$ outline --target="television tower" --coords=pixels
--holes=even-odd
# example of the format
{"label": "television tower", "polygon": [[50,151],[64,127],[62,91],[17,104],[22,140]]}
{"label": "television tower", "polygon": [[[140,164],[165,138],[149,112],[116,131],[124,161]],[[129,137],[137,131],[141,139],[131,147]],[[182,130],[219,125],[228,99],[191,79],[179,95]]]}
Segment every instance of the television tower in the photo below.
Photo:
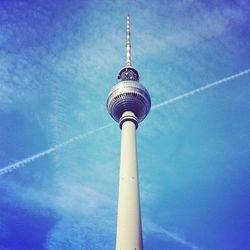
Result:
{"label": "television tower", "polygon": [[149,93],[143,85],[139,83],[139,75],[137,70],[132,66],[131,61],[130,17],[127,15],[126,46],[126,62],[124,67],[118,72],[118,83],[114,85],[109,94],[106,105],[109,113],[114,120],[118,122],[121,130],[121,143],[120,166],[119,189],[118,206],[117,223],[116,246],[116,250],[143,250],[142,229],[141,220],[140,199],[137,159],[136,138],[136,130],[138,127],[138,123],[140,122],[146,117],[150,110],[151,106],[151,101]]}

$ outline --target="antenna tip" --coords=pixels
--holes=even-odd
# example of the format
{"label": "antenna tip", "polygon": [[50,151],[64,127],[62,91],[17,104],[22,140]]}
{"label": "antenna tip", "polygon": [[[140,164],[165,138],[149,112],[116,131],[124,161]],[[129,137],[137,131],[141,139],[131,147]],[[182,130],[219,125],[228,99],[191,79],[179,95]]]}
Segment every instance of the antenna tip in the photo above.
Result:
{"label": "antenna tip", "polygon": [[127,29],[131,28],[130,27],[130,17],[128,13],[127,18]]}

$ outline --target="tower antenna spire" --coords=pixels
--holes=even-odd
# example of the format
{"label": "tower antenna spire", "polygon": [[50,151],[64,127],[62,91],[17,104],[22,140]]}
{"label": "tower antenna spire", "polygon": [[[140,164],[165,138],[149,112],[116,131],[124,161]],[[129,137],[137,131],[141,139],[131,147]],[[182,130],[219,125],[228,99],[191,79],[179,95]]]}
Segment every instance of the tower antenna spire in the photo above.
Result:
{"label": "tower antenna spire", "polygon": [[125,66],[132,66],[131,61],[131,42],[130,35],[131,37],[130,26],[130,17],[131,16],[127,15],[127,22],[126,37],[126,62]]}

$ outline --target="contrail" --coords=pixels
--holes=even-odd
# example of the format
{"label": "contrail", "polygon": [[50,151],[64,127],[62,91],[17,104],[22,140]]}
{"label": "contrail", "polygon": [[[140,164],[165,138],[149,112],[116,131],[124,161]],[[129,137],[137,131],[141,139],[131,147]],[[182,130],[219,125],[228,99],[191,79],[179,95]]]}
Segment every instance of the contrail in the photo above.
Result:
{"label": "contrail", "polygon": [[[159,235],[162,239],[166,240],[166,236],[168,240],[171,240],[175,242],[184,246],[185,246],[185,250],[187,248],[194,250],[202,250],[202,248],[184,238],[186,237],[178,233],[176,233],[172,231],[167,230],[155,223],[149,220],[145,219],[143,225],[144,225],[144,229],[146,233],[155,233]],[[162,237],[163,236],[165,237]]]}
{"label": "contrail", "polygon": [[175,233],[169,231],[162,228],[162,232],[168,237],[181,244],[193,250],[200,250],[203,249],[199,247],[192,243],[188,241],[183,237]]}
{"label": "contrail", "polygon": [[222,79],[205,85],[201,87],[190,91],[178,96],[167,100],[152,106],[151,110],[154,110],[159,108],[163,106],[170,105],[168,104],[174,103],[182,99],[189,97],[205,90],[227,82],[233,80],[242,76],[249,73],[250,72],[250,68],[245,70],[238,73]]}
{"label": "contrail", "polygon": [[[63,147],[69,144],[82,139],[88,136],[97,132],[105,129],[113,125],[113,123],[111,123],[104,126],[95,129],[78,136],[72,138],[62,143],[56,145],[46,150],[40,152],[24,159],[15,163],[6,166],[0,169],[0,175],[10,172],[27,164],[35,160],[51,153],[58,150]],[[204,86],[190,91],[176,97],[167,100],[152,106],[151,110],[154,110],[159,108],[176,102],[187,97],[189,97],[205,90],[216,86],[229,81],[240,77],[250,72],[250,68],[245,70],[238,73],[222,79],[205,85]]]}
{"label": "contrail", "polygon": [[50,148],[46,150],[40,152],[24,159],[20,161],[14,163],[0,169],[0,175],[2,175],[12,171],[18,168],[22,167],[35,160],[51,153],[58,150],[63,147],[67,145],[82,139],[96,133],[97,132],[105,129],[113,125],[115,123],[110,123],[106,125],[92,130],[83,134],[74,137],[62,143],[57,144]]}

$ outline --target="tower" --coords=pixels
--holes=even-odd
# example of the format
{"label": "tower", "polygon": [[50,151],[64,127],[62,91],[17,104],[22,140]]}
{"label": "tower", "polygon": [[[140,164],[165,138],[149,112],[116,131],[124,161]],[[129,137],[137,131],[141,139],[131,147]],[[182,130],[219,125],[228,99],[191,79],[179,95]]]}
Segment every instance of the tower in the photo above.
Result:
{"label": "tower", "polygon": [[130,17],[127,15],[126,46],[126,62],[124,67],[118,72],[118,82],[111,90],[108,96],[107,103],[107,109],[113,119],[118,122],[121,130],[121,143],[120,166],[119,189],[118,206],[117,223],[116,246],[116,250],[142,250],[143,248],[142,234],[139,185],[136,146],[136,129],[138,128],[138,124],[146,117],[150,110],[151,104],[150,95],[144,86],[139,83],[139,75],[137,70],[132,66],[131,61]]}

